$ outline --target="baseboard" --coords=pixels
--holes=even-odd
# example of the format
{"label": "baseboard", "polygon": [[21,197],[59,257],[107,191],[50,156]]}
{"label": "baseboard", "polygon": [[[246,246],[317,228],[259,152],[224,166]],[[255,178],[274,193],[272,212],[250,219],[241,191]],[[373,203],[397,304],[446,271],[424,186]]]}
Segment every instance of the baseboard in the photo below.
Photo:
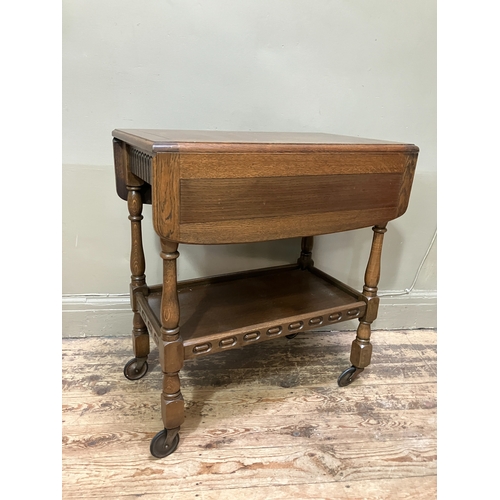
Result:
{"label": "baseboard", "polygon": [[380,298],[380,302],[378,316],[374,324],[375,329],[393,330],[402,329],[416,329],[420,328],[433,329],[437,328],[437,291],[413,291],[408,294],[383,297]]}
{"label": "baseboard", "polygon": [[[97,337],[108,337],[129,335],[131,331],[131,316],[130,301],[128,295],[68,295],[63,297],[62,304],[62,338]],[[381,298],[378,317],[373,325],[374,329],[395,330],[400,329],[437,328],[437,293],[433,292],[414,291],[408,294]],[[335,330],[355,330],[358,322],[354,320],[339,324]]]}
{"label": "baseboard", "polygon": [[129,295],[83,295],[73,296],[69,295],[63,297],[62,304],[62,338],[84,337],[119,336],[130,334],[132,317]]}

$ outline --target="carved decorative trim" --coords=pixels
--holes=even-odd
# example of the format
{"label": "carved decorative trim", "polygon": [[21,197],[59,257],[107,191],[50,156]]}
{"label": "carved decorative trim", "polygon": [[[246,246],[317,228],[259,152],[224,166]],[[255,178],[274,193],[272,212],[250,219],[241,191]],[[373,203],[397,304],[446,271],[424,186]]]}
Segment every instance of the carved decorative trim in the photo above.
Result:
{"label": "carved decorative trim", "polygon": [[[233,332],[228,332],[228,335],[221,338],[200,339],[199,343],[188,343],[184,345],[184,359],[194,358],[211,353],[220,352],[236,348],[240,348],[253,343],[260,342],[292,334],[310,330],[314,328],[362,317],[366,309],[366,305],[356,304],[350,304],[341,309],[337,308],[329,311],[322,311],[320,315],[310,315],[293,319],[293,321],[277,324],[258,326],[245,331]],[[161,337],[161,326],[158,319],[152,310],[143,289],[139,291],[132,291],[138,311],[155,343],[159,345]],[[160,286],[149,288],[149,292],[160,289]]]}
{"label": "carved decorative trim", "polygon": [[196,357],[207,354],[242,347],[249,344],[273,339],[279,337],[302,331],[306,331],[312,328],[340,322],[360,317],[364,312],[365,307],[354,307],[350,306],[340,311],[339,310],[319,316],[307,317],[291,322],[260,329],[256,329],[228,336],[215,343],[207,342],[202,342],[198,344],[185,347],[185,359]]}
{"label": "carved decorative trim", "polygon": [[152,162],[153,156],[135,148],[131,147],[129,150],[129,163],[130,171],[136,176],[150,184],[152,183]]}

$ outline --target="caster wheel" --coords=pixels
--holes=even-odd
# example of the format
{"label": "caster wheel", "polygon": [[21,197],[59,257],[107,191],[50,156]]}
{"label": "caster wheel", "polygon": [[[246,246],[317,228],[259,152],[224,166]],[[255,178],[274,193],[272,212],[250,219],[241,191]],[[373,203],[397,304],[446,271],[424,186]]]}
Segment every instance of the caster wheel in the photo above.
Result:
{"label": "caster wheel", "polygon": [[292,334],[286,335],[286,338],[291,339],[295,338],[298,334],[299,333],[296,333]]}
{"label": "caster wheel", "polygon": [[344,387],[350,385],[357,376],[364,369],[358,369],[354,366],[352,366],[342,372],[338,378],[338,384],[340,387]]}
{"label": "caster wheel", "polygon": [[124,368],[124,374],[127,379],[132,380],[137,380],[143,377],[147,373],[148,369],[148,365],[146,361],[144,363],[141,368],[136,367],[138,366],[137,360],[138,359],[134,358],[127,362]]}
{"label": "caster wheel", "polygon": [[167,444],[167,435],[168,431],[166,429],[162,429],[152,440],[150,446],[150,451],[153,456],[157,458],[163,458],[171,454],[176,450],[179,443],[179,435],[177,432],[170,445]]}

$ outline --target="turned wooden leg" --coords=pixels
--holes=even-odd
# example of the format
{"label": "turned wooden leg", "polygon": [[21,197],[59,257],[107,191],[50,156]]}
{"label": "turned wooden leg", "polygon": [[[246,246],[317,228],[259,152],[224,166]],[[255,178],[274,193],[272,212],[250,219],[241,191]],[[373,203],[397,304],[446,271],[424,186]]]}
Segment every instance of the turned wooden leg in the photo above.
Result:
{"label": "turned wooden leg", "polygon": [[[300,256],[297,261],[298,266],[301,270],[305,270],[311,267],[313,267],[314,263],[312,259],[313,236],[309,236],[307,237],[303,237],[301,241],[301,252]],[[291,339],[295,338],[299,333],[287,334],[285,338]]]}
{"label": "turned wooden leg", "polygon": [[370,255],[365,273],[363,290],[362,294],[366,304],[366,310],[364,315],[360,318],[358,327],[356,337],[351,346],[351,355],[350,360],[353,366],[343,372],[340,376],[338,382],[340,386],[348,385],[370,364],[372,351],[372,345],[370,341],[371,333],[371,324],[377,317],[379,302],[379,297],[377,297],[377,286],[380,278],[381,256],[384,233],[387,231],[385,224],[372,227],[374,232],[373,237]]}
{"label": "turned wooden leg", "polygon": [[143,204],[140,190],[140,186],[127,186],[128,194],[127,198],[129,214],[129,219],[131,222],[131,250],[130,259],[131,279],[130,290],[132,310],[134,314],[132,334],[134,358],[125,365],[124,373],[127,378],[132,380],[136,380],[144,376],[147,371],[147,358],[150,351],[149,336],[147,328],[138,311],[133,298],[133,291],[137,288],[146,285],[145,268],[145,260],[142,241],[142,235],[141,222],[143,218],[142,213]]}
{"label": "turned wooden leg", "polygon": [[307,237],[303,237],[301,241],[301,254],[298,260],[298,263],[301,269],[308,269],[306,268],[311,267],[315,264],[312,259],[312,252],[314,239],[312,235]]}
{"label": "turned wooden leg", "polygon": [[160,315],[161,327],[161,337],[159,345],[160,362],[163,374],[163,388],[161,398],[161,407],[164,430],[157,434],[151,443],[151,453],[156,457],[161,458],[170,454],[176,449],[179,440],[178,435],[180,427],[184,420],[184,401],[181,393],[179,373],[183,365],[184,359],[184,353],[183,344],[179,329],[180,312],[177,291],[177,277],[176,260],[179,255],[177,250],[178,244],[161,238],[161,256],[163,260],[163,286]]}

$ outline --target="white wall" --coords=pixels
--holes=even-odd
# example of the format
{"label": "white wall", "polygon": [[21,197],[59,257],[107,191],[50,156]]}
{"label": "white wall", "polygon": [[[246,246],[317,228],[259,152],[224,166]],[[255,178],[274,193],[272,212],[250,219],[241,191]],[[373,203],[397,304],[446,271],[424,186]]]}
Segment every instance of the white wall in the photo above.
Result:
{"label": "white wall", "polygon": [[[380,289],[400,291],[410,286],[436,228],[436,5],[434,0],[363,0],[267,1],[117,0],[65,0],[63,7],[63,285],[67,326],[77,314],[107,307],[105,301],[98,306],[86,307],[92,294],[127,294],[130,271],[128,267],[129,233],[126,204],[115,195],[111,137],[113,128],[157,128],[326,132],[414,143],[421,149],[408,213],[389,224],[384,249]],[[179,279],[294,261],[299,251],[298,240],[238,246],[208,247],[180,246]],[[371,229],[317,237],[314,257],[318,266],[356,287],[361,286],[371,239]],[[435,327],[436,259],[434,247],[430,252],[413,291],[404,299],[412,311],[399,306],[402,297],[384,298],[387,316],[382,308],[377,327]],[[160,282],[159,246],[150,223],[150,207],[146,207],[144,224],[148,282]],[[88,336],[101,331],[86,321],[71,330]]]}

